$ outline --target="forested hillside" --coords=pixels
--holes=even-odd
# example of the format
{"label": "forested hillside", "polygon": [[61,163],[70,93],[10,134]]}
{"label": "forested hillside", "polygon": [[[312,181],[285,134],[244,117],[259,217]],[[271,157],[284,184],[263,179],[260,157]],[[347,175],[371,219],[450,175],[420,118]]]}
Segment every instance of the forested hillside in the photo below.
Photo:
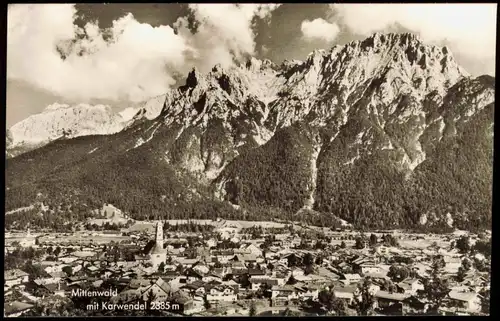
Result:
{"label": "forested hillside", "polygon": [[425,45],[416,36],[409,34],[376,34],[363,41],[357,41],[325,51],[315,51],[303,62],[285,62],[281,66],[251,58],[247,64],[224,69],[218,65],[205,76],[195,69],[189,74],[185,85],[149,102],[121,131],[111,135],[87,136],[57,140],[45,146],[7,160],[6,173],[6,226],[33,224],[41,226],[55,226],[61,223],[85,219],[104,204],[112,204],[135,219],[181,218],[298,219],[326,226],[338,226],[339,218],[362,228],[406,228],[444,230],[455,228],[491,227],[494,101],[495,79],[489,76],[472,77],[458,65],[449,49]]}

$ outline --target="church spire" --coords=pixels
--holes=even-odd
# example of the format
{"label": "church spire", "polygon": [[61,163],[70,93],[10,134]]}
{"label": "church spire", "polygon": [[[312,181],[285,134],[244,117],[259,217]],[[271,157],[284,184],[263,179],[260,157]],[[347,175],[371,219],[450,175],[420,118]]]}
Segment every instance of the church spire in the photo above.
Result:
{"label": "church spire", "polygon": [[164,241],[163,236],[163,224],[161,221],[157,223],[156,228],[156,233],[155,240],[156,246],[160,248],[161,249],[163,249],[163,245]]}

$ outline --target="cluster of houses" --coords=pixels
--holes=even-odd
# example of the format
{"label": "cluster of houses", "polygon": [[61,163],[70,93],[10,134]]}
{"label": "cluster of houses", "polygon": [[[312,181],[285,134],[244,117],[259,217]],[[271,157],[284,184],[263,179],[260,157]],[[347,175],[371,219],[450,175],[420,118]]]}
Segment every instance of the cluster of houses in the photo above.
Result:
{"label": "cluster of houses", "polygon": [[[277,235],[271,245],[263,248],[264,239],[240,240],[239,227],[223,226],[217,231],[221,237],[204,240],[196,246],[196,254],[186,255],[188,244],[180,238],[169,241],[164,239],[162,226],[158,223],[154,245],[148,251],[127,259],[110,256],[100,244],[93,244],[68,253],[64,249],[55,260],[37,262],[45,273],[34,276],[18,269],[6,270],[4,286],[6,301],[4,312],[5,316],[18,316],[30,311],[43,298],[56,295],[69,298],[78,290],[111,288],[116,290],[116,295],[109,298],[110,302],[126,303],[140,300],[169,301],[182,304],[184,313],[190,315],[219,314],[248,315],[248,310],[251,302],[259,302],[268,309],[291,306],[299,307],[306,301],[317,301],[320,290],[333,288],[336,297],[343,300],[350,306],[359,294],[359,284],[368,276],[371,280],[370,291],[374,297],[376,309],[399,314],[423,313],[428,305],[418,293],[424,289],[422,279],[429,276],[433,251],[396,249],[383,246],[361,250],[330,245],[324,250],[309,250],[293,248],[301,244],[301,240],[287,235]],[[454,279],[462,260],[459,254],[447,252],[445,256],[445,266],[442,277],[448,278],[451,289],[444,303],[460,313],[478,313],[481,307],[479,291],[489,286],[489,276],[473,270],[467,274],[464,281],[459,282]],[[399,282],[395,282],[393,290],[384,288],[391,268],[394,264],[407,267],[413,273]],[[238,241],[238,246],[231,248],[219,248],[220,239]],[[395,256],[411,258],[411,264],[391,262]],[[312,269],[304,266],[304,259],[307,255],[314,263]]]}

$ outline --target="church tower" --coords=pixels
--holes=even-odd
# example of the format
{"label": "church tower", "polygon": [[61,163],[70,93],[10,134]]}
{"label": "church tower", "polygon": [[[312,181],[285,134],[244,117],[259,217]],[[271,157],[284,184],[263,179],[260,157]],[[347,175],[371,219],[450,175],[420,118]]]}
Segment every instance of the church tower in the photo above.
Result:
{"label": "church tower", "polygon": [[155,246],[160,248],[163,249],[164,240],[163,235],[163,224],[161,221],[157,223],[156,229]]}
{"label": "church tower", "polygon": [[157,268],[161,263],[166,261],[167,253],[167,252],[163,247],[164,243],[163,232],[163,224],[162,222],[158,222],[156,226],[155,243],[151,250],[150,249],[149,256],[150,260],[154,268]]}

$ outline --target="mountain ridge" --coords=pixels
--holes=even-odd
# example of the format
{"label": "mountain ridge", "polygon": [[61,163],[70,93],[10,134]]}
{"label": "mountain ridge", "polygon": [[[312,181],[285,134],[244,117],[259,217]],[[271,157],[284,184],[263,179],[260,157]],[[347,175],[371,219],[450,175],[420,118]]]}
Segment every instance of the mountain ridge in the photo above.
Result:
{"label": "mountain ridge", "polygon": [[[202,209],[214,216],[214,207],[229,217],[275,216],[288,217],[303,209],[317,211],[323,224],[336,216],[359,225],[372,227],[418,225],[423,217],[434,217],[435,224],[445,224],[446,208],[455,218],[455,225],[464,226],[472,216],[475,224],[488,223],[488,214],[483,212],[491,202],[491,152],[495,78],[486,76],[473,78],[457,64],[448,48],[425,45],[413,34],[377,34],[363,40],[312,52],[305,61],[285,61],[280,65],[251,58],[244,64],[227,69],[216,66],[205,76],[195,69],[188,74],[185,85],[147,102],[121,131],[101,138],[90,136],[79,138],[80,153],[86,160],[74,165],[62,164],[69,176],[89,179],[84,170],[94,163],[122,174],[123,165],[130,170],[131,164],[124,164],[123,159],[137,160],[133,168],[145,176],[130,178],[132,183],[150,180],[160,168],[171,173],[178,191],[183,191],[185,200],[177,202],[173,192],[160,192],[168,181],[162,181],[155,192],[135,191],[155,204],[134,206],[116,195],[93,197],[96,203],[108,201],[137,216],[159,217],[163,215],[192,216]],[[471,136],[478,141],[481,169],[477,174],[481,179],[476,192],[464,187],[464,180],[475,178],[464,173],[465,162],[451,154],[457,173],[452,178],[441,169],[439,153],[450,153],[461,143],[467,155],[477,147],[465,143]],[[60,150],[75,148],[70,140],[55,143],[13,159],[10,176],[26,166],[28,159],[57,156]],[[43,181],[38,172],[48,174],[42,163],[38,169],[29,170],[13,180],[12,187],[21,186],[25,180]],[[440,187],[436,175],[458,183],[460,188],[451,188],[449,192]],[[435,193],[448,197],[434,197],[422,190],[431,180]],[[141,206],[152,206],[150,213],[138,213]],[[175,213],[161,214],[163,206],[169,206]],[[24,204],[17,200],[9,205],[11,210]],[[470,133],[470,123],[484,136]],[[91,190],[106,188],[93,181]],[[82,189],[81,183],[68,185],[75,190]],[[197,206],[187,205],[194,199]],[[138,164],[150,164],[141,169]],[[390,220],[381,213],[389,213]]]}

